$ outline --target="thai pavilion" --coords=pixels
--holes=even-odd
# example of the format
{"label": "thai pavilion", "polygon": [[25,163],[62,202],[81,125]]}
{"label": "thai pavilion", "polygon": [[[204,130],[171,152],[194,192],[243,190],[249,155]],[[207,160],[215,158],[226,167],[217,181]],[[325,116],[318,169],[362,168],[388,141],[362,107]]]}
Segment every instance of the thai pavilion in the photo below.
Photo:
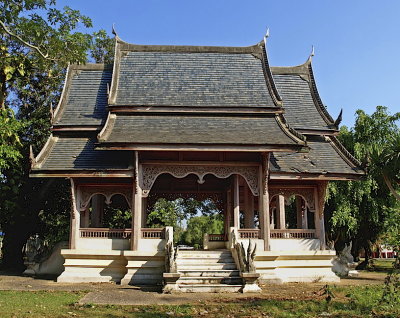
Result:
{"label": "thai pavilion", "polygon": [[[207,198],[215,201],[224,217],[225,234],[207,233],[204,238],[204,251],[177,251],[177,272],[181,274],[178,284],[182,291],[200,291],[203,285],[236,288],[239,269],[237,257],[232,257],[234,242],[255,243],[254,263],[261,282],[338,281],[331,269],[335,252],[326,247],[324,225],[324,199],[329,180],[353,180],[365,175],[358,163],[336,138],[340,119],[334,121],[322,103],[317,90],[310,57],[304,64],[290,67],[270,67],[267,56],[266,39],[250,47],[168,46],[128,44],[116,36],[114,65],[93,64],[71,65],[68,69],[60,102],[53,115],[52,133],[43,149],[32,161],[31,177],[69,178],[71,184],[72,202],[69,248],[61,251],[65,270],[57,279],[62,282],[100,282],[115,281],[124,284],[152,284],[162,282],[165,270],[166,243],[172,239],[172,228],[148,228],[146,220],[149,209],[157,198],[192,197],[201,200]],[[102,219],[105,205],[110,204],[116,196],[122,197],[132,214],[132,222],[129,228],[113,229],[103,227]],[[288,212],[289,204],[295,207]]]}

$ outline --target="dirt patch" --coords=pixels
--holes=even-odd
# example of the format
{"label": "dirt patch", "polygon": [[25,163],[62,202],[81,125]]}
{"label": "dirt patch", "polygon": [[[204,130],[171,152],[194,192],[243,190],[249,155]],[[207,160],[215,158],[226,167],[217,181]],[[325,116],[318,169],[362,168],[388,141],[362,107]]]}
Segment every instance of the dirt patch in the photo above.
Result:
{"label": "dirt patch", "polygon": [[[160,305],[165,304],[173,305],[188,304],[199,304],[203,303],[212,304],[218,304],[228,302],[240,302],[253,301],[265,299],[288,300],[304,300],[315,299],[325,284],[323,283],[290,283],[278,285],[271,284],[262,286],[262,292],[257,294],[217,293],[185,293],[166,295],[161,293],[161,286],[153,287],[123,286],[112,283],[58,283],[51,279],[35,278],[9,274],[0,272],[0,290],[19,290],[30,291],[44,290],[67,291],[87,291],[88,293],[81,299],[80,303],[102,304],[131,305],[152,305],[156,304]],[[382,273],[362,271],[358,277],[342,279],[340,283],[335,283],[335,285],[353,286],[361,285],[382,284],[386,275]]]}

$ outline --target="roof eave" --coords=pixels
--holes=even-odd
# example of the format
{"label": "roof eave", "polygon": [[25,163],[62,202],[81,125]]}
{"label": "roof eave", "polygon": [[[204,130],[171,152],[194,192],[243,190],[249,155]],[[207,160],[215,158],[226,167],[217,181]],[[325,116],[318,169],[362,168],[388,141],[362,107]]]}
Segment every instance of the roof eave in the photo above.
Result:
{"label": "roof eave", "polygon": [[91,170],[87,169],[83,170],[66,170],[68,169],[60,170],[50,170],[34,169],[30,171],[29,177],[43,178],[44,177],[64,178],[73,177],[129,177],[133,177],[134,173],[132,169],[118,169],[96,170]]}
{"label": "roof eave", "polygon": [[295,145],[255,144],[227,144],[187,143],[178,143],[180,144],[172,143],[143,143],[109,142],[103,142],[96,144],[96,149],[109,150],[143,150],[160,151],[164,150],[179,151],[223,151],[230,152],[237,151],[260,152],[293,152],[306,151],[309,149],[304,145]]}
{"label": "roof eave", "polygon": [[365,179],[365,174],[355,173],[336,173],[332,172],[320,173],[298,172],[282,172],[270,171],[270,178],[273,180],[301,180],[305,179],[310,180],[322,180],[337,181],[342,180],[344,181],[349,180],[361,180]]}

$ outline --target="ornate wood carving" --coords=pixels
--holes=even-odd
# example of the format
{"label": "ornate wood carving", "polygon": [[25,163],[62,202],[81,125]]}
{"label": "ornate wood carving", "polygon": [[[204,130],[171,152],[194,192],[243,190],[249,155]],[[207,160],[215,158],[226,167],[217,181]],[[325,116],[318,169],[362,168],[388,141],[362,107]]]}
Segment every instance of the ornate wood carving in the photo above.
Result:
{"label": "ornate wood carving", "polygon": [[186,166],[172,165],[168,166],[148,165],[143,165],[143,174],[141,182],[141,187],[143,191],[143,196],[147,197],[157,177],[164,173],[168,173],[177,178],[184,178],[190,174],[194,174],[198,176],[200,185],[205,182],[204,178],[207,174],[211,174],[219,178],[226,178],[234,174],[239,174],[245,179],[254,196],[259,196],[258,175],[258,167],[243,167],[221,166]]}
{"label": "ornate wood carving", "polygon": [[274,196],[277,195],[282,195],[286,198],[284,199],[287,200],[293,195],[298,195],[303,197],[306,202],[307,205],[310,210],[315,211],[316,205],[315,207],[314,189],[312,188],[287,188],[281,187],[283,188],[270,188],[269,190],[270,198],[270,202],[271,202]]}
{"label": "ornate wood carving", "polygon": [[110,204],[112,196],[119,194],[124,196],[130,208],[131,208],[132,198],[132,191],[131,187],[125,186],[127,187],[103,187],[99,185],[94,187],[93,186],[87,187],[84,186],[80,187],[81,196],[80,205],[80,211],[84,211],[88,206],[92,197],[96,194],[104,195],[106,204]]}

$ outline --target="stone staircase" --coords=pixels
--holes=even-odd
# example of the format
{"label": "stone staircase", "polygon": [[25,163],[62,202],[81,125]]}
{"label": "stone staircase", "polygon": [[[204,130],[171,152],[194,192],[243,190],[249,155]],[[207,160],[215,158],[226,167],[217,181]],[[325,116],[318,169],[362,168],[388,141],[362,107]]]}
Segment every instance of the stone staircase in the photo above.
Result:
{"label": "stone staircase", "polygon": [[243,286],[239,271],[236,266],[235,262],[230,251],[226,250],[204,251],[179,250],[177,258],[177,269],[181,276],[177,282],[180,292],[239,292]]}

